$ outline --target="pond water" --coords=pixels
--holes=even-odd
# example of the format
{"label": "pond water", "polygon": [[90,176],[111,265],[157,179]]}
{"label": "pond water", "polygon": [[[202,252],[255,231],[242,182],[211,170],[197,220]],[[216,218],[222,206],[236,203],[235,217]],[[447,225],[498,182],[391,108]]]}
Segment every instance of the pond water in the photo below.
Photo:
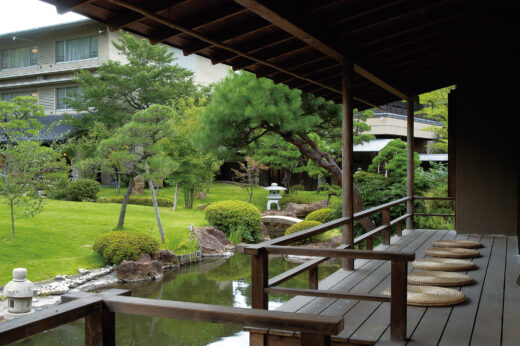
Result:
{"label": "pond water", "polygon": [[[159,299],[185,301],[237,307],[251,307],[251,260],[249,255],[237,254],[229,259],[207,259],[199,263],[166,273],[163,281],[117,285],[117,287],[132,290],[132,296]],[[243,332],[241,326],[226,325],[189,321],[116,314],[116,345],[146,345],[150,346],[169,345],[227,345],[249,345],[249,333]],[[40,334],[19,342],[18,344],[43,346],[50,345],[84,345],[84,320],[82,319]],[[297,265],[281,258],[272,256],[269,261],[269,277],[279,274]],[[281,286],[307,288],[308,277],[305,273],[290,280]],[[269,295],[269,310],[274,309],[292,297],[282,295]],[[320,266],[320,280],[338,269],[339,265],[328,263]]]}

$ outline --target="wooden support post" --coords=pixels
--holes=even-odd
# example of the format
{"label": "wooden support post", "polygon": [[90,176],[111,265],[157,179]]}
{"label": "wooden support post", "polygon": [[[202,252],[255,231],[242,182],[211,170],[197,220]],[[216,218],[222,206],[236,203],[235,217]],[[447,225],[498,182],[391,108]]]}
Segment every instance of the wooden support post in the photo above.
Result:
{"label": "wooden support post", "polygon": [[[353,177],[352,172],[353,160],[353,125],[352,90],[353,66],[352,61],[345,59],[343,63],[342,86],[342,216],[348,218],[353,218]],[[353,222],[351,221],[342,227],[343,239],[344,243],[353,247]],[[354,270],[354,259],[345,259],[341,261],[343,269],[348,270]]]}
{"label": "wooden support post", "polygon": [[407,196],[413,199],[407,202],[407,214],[410,214],[406,222],[406,228],[410,230],[414,229],[414,199],[413,201],[414,193],[414,103],[413,98],[407,99]]}
{"label": "wooden support post", "polygon": [[370,237],[366,239],[366,249],[369,250],[373,250],[373,237]]}
{"label": "wooden support post", "polygon": [[391,261],[391,323],[390,328],[391,340],[396,341],[402,341],[406,340],[407,312],[407,261]]}
{"label": "wooden support post", "polygon": [[397,235],[400,237],[402,237],[402,222],[400,221],[396,224],[397,230]]}
{"label": "wooden support post", "polygon": [[265,290],[268,284],[268,253],[264,248],[260,248],[257,254],[252,256],[252,308],[259,309],[268,309],[268,296]]}
{"label": "wooden support post", "polygon": [[315,266],[309,269],[309,289],[318,289],[318,277],[319,271],[318,266]]}
{"label": "wooden support post", "polygon": [[267,344],[266,340],[267,338],[267,334],[265,333],[259,333],[251,331],[250,332],[250,341],[249,345],[252,346],[263,346]]}
{"label": "wooden support post", "polygon": [[390,245],[390,208],[386,208],[382,210],[382,224],[387,227],[386,228],[382,230],[382,241],[383,245]]}
{"label": "wooden support post", "polygon": [[331,339],[330,335],[313,334],[307,333],[303,333],[302,331],[301,336],[301,341],[300,345],[305,346],[330,346],[331,344]]}
{"label": "wooden support post", "polygon": [[115,346],[115,313],[109,311],[107,307],[103,303],[103,308],[85,317],[85,346]]}

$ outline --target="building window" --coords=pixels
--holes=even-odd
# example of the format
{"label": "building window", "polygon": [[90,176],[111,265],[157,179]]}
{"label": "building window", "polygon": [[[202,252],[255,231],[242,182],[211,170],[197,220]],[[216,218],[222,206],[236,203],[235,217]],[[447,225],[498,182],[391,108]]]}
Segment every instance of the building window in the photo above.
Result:
{"label": "building window", "polygon": [[1,57],[0,55],[1,63],[1,68],[4,69],[23,68],[21,67],[35,66],[37,63],[37,46],[31,47],[25,47],[21,48],[5,49],[1,50]]}
{"label": "building window", "polygon": [[98,55],[98,38],[99,37],[95,36],[88,37],[68,40],[60,41],[56,41],[56,62],[63,62],[87,59],[92,58],[96,58]]}
{"label": "building window", "polygon": [[64,110],[73,109],[67,103],[67,98],[72,98],[81,91],[79,87],[66,87],[64,88],[57,88],[56,107],[57,110]]}
{"label": "building window", "polygon": [[33,91],[11,92],[7,93],[2,93],[0,96],[0,100],[4,101],[11,102],[13,98],[20,96],[30,96],[37,97],[38,95],[37,91],[35,90]]}

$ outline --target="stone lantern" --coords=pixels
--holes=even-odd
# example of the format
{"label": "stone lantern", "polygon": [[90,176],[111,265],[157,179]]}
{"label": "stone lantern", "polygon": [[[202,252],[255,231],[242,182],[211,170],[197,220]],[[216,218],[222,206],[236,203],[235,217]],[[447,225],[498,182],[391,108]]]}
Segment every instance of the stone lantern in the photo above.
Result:
{"label": "stone lantern", "polygon": [[280,193],[280,191],[284,191],[287,189],[286,188],[279,186],[275,183],[272,183],[271,186],[265,187],[264,189],[269,191],[269,193],[267,197],[268,200],[267,205],[267,210],[271,210],[271,206],[272,204],[276,204],[277,208],[277,210],[281,210],[278,202],[282,197]]}
{"label": "stone lantern", "polygon": [[7,311],[4,316],[6,319],[10,319],[34,312],[35,311],[31,309],[34,290],[32,282],[27,280],[27,270],[24,268],[15,268],[13,271],[13,280],[6,284],[3,291],[3,295],[7,298]]}

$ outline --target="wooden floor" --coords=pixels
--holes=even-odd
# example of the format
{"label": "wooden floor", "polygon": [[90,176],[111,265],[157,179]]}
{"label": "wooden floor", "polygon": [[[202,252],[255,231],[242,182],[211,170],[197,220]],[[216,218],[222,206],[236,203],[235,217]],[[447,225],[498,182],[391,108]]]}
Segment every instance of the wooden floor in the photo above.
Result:
{"label": "wooden floor", "polygon": [[[433,241],[441,239],[466,239],[481,241],[485,247],[480,250],[482,256],[473,260],[479,268],[467,273],[475,279],[475,284],[458,287],[466,296],[468,301],[455,307],[429,308],[408,306],[407,334],[409,338],[407,345],[520,345],[520,287],[516,282],[520,273],[520,257],[518,253],[516,237],[468,235],[458,235],[453,231],[416,230],[409,232],[405,231],[403,238],[393,237],[390,246],[380,246],[376,250],[410,251],[416,253],[416,258],[422,258],[426,249],[430,248]],[[389,329],[390,307],[388,303],[297,296],[281,306],[276,310],[324,315],[342,315],[345,319],[345,329],[332,339],[334,344],[375,344],[380,345],[403,344],[391,342]],[[339,270],[319,283],[319,289],[343,290],[355,293],[378,293],[390,287],[390,263],[385,261],[363,260],[356,260],[354,272]],[[278,337],[276,331],[268,331],[275,338],[284,338],[281,332]],[[409,264],[409,271],[414,268]],[[286,338],[290,339],[289,335],[285,334]]]}

